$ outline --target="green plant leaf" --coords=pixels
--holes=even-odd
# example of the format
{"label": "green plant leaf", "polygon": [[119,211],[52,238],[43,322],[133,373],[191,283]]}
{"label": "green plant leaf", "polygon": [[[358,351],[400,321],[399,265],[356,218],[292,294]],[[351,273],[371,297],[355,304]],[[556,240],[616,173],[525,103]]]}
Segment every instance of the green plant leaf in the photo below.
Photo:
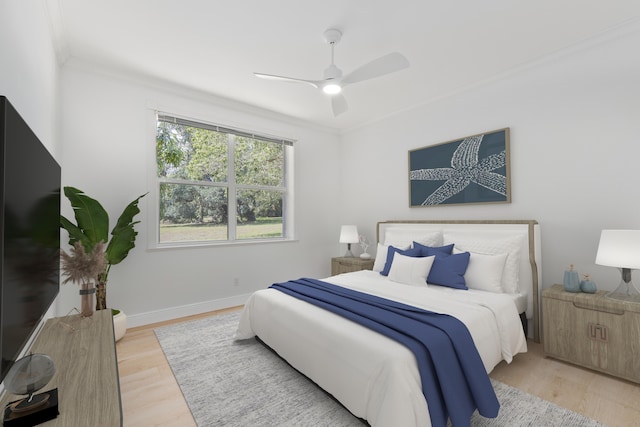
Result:
{"label": "green plant leaf", "polygon": [[80,241],[85,248],[86,251],[90,251],[92,246],[87,237],[82,231],[82,230],[70,221],[65,217],[61,215],[60,218],[60,225],[68,232],[69,236],[69,245],[73,246],[76,241]]}
{"label": "green plant leaf", "polygon": [[135,247],[135,239],[138,233],[134,229],[135,224],[140,222],[132,219],[141,211],[138,207],[139,200],[147,194],[147,192],[134,200],[124,209],[111,233],[112,237],[106,249],[106,257],[109,264],[114,265],[120,263],[128,254],[131,249]]}
{"label": "green plant leaf", "polygon": [[106,243],[108,240],[109,219],[106,211],[98,201],[88,196],[83,192],[76,188],[68,186],[64,188],[64,194],[69,200],[73,209],[77,225],[75,226],[67,219],[61,216],[61,225],[69,232],[70,238],[69,244],[73,244],[75,241],[80,240],[87,250],[92,250],[96,243],[102,241]]}

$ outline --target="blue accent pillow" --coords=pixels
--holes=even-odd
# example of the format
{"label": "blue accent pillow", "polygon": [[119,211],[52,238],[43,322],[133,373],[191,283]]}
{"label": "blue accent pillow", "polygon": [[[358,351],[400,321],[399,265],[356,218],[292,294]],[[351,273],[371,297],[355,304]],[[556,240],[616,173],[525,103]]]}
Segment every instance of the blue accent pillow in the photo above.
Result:
{"label": "blue accent pillow", "polygon": [[420,249],[422,256],[436,256],[444,254],[449,255],[451,254],[454,246],[454,244],[450,244],[445,246],[438,247],[434,247],[426,246],[414,241],[412,247]]}
{"label": "blue accent pillow", "polygon": [[420,257],[422,252],[419,248],[411,248],[406,250],[402,250],[397,248],[393,246],[389,246],[388,249],[386,262],[384,267],[380,274],[386,276],[389,274],[393,260],[393,257],[396,252],[400,253],[400,254],[412,257]]}
{"label": "blue accent pillow", "polygon": [[427,278],[428,283],[459,289],[468,290],[465,282],[464,275],[467,269],[470,258],[470,252],[464,252],[457,254],[449,255],[442,253],[438,256],[436,253],[434,262]]}

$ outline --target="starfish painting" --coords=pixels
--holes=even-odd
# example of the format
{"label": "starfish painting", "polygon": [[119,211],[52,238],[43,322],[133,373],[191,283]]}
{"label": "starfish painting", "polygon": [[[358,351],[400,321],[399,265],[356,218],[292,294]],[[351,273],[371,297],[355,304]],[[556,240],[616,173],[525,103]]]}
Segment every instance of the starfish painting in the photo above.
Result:
{"label": "starfish painting", "polygon": [[471,184],[475,183],[506,197],[507,193],[507,185],[506,176],[492,171],[505,166],[506,162],[506,154],[505,150],[495,154],[479,159],[479,151],[484,135],[478,135],[463,139],[451,157],[451,168],[416,169],[410,171],[410,181],[424,180],[433,181],[446,181],[434,191],[421,203],[423,206],[440,204],[451,197],[461,192]]}

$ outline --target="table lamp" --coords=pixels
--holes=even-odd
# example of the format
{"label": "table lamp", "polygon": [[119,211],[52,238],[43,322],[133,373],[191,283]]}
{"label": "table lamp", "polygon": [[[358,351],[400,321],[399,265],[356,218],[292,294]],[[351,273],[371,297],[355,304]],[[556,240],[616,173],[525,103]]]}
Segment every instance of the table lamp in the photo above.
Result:
{"label": "table lamp", "polygon": [[340,243],[347,243],[347,251],[344,256],[347,257],[355,257],[351,251],[351,243],[359,243],[359,235],[357,230],[357,226],[353,225],[343,225],[341,228],[340,239]]}
{"label": "table lamp", "polygon": [[621,282],[617,289],[606,294],[607,297],[620,300],[636,302],[640,303],[640,290],[633,284],[631,276],[631,269],[640,269],[640,230],[602,230],[595,263],[599,265],[610,266],[620,268],[621,272]]}

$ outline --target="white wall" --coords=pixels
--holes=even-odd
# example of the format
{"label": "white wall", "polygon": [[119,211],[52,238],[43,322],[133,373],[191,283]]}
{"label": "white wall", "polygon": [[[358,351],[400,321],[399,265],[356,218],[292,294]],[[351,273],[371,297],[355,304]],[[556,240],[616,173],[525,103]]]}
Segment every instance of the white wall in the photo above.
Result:
{"label": "white wall", "polygon": [[5,95],[27,123],[59,163],[62,150],[59,135],[60,125],[59,73],[51,38],[47,12],[43,2],[29,1],[1,1],[0,6],[0,95]]}
{"label": "white wall", "polygon": [[[293,242],[195,248],[149,250],[149,239],[154,238],[146,227],[154,221],[150,216],[152,198],[142,199],[136,246],[122,263],[111,268],[108,286],[108,306],[125,310],[132,325],[243,303],[245,295],[273,283],[303,276],[326,277],[330,272],[330,257],[336,255],[339,229],[337,204],[339,181],[334,169],[339,159],[339,139],[337,135],[286,120],[272,113],[262,112],[180,88],[106,74],[94,66],[72,60],[63,66],[62,83],[64,122],[63,135],[65,147],[63,185],[76,186],[101,202],[110,215],[112,225],[129,201],[153,188],[153,180],[147,179],[154,174],[155,121],[151,107],[212,122],[295,139],[295,213],[297,241]],[[77,303],[77,292],[63,289],[64,308]],[[63,202],[63,214],[71,216],[71,210],[65,198]],[[240,286],[233,286],[237,277]]]}
{"label": "white wall", "polygon": [[[600,289],[614,289],[621,279],[617,269],[594,265],[601,228],[640,228],[640,198],[638,194],[640,151],[640,57],[637,52],[640,41],[640,31],[636,28],[629,34],[609,34],[607,38],[574,48],[569,53],[512,74],[501,79],[347,133],[343,138],[341,153],[343,161],[342,221],[358,224],[370,239],[375,239],[375,222],[390,219],[537,219],[541,225],[543,269],[542,286],[546,287],[562,281],[563,272],[571,262],[580,274],[590,273]],[[504,127],[510,127],[512,203],[508,204],[408,208],[408,150],[418,148]]]}

